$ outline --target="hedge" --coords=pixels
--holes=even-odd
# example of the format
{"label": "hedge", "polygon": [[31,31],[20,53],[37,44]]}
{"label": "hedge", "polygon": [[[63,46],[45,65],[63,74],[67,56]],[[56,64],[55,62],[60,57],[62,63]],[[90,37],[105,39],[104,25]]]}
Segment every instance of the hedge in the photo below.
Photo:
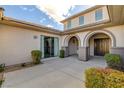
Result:
{"label": "hedge", "polygon": [[31,51],[32,59],[34,64],[39,64],[42,56],[42,52],[39,50],[33,50]]}
{"label": "hedge", "polygon": [[111,68],[119,70],[120,69],[122,65],[121,64],[121,59],[119,54],[106,54],[104,57],[106,61],[108,66]]}
{"label": "hedge", "polygon": [[5,64],[0,64],[0,72],[3,72],[5,69]]}
{"label": "hedge", "polygon": [[101,68],[90,68],[86,70],[85,73],[86,81],[85,82],[85,86],[88,88],[124,88],[124,73],[117,70],[110,69],[106,68],[105,69]]}
{"label": "hedge", "polygon": [[60,58],[64,58],[65,52],[64,50],[60,50],[60,55],[59,56]]}

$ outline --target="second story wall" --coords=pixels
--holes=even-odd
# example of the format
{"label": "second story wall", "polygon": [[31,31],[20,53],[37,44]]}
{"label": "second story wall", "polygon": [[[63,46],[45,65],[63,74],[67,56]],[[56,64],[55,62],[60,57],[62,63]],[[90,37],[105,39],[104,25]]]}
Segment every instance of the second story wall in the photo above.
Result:
{"label": "second story wall", "polygon": [[96,23],[102,21],[109,20],[109,18],[108,11],[106,6],[103,6],[99,8],[91,11],[87,13],[80,14],[72,18],[68,19],[67,20],[63,22],[64,26],[64,30],[66,30],[77,27],[90,24]]}

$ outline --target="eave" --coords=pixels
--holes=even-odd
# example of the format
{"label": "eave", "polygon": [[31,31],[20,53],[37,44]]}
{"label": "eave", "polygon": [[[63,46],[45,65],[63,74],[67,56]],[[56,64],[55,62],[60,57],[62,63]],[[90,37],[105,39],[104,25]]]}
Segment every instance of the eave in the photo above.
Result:
{"label": "eave", "polygon": [[0,22],[1,24],[5,24],[11,26],[18,27],[31,30],[36,31],[48,33],[59,35],[63,32],[62,31],[55,29],[47,27],[40,25],[28,22],[18,20],[7,17],[3,17],[1,21]]}
{"label": "eave", "polygon": [[94,6],[85,10],[81,12],[71,16],[59,22],[63,23],[74,18],[78,17],[79,16],[90,12],[101,7],[106,6],[104,5],[98,5]]}
{"label": "eave", "polygon": [[89,31],[87,30],[91,30],[94,31],[92,30],[102,29],[106,27],[117,26],[115,25],[120,25],[124,24],[124,6],[122,5],[109,5],[107,6],[106,6],[108,11],[109,19],[110,20],[106,20],[94,23],[82,26],[70,29],[66,30],[63,31],[62,35],[72,34],[80,32]]}
{"label": "eave", "polygon": [[[95,23],[82,26],[74,28],[67,30],[62,31],[55,29],[51,28],[36,24],[28,22],[18,20],[7,17],[0,18],[3,20],[0,20],[0,23],[3,24],[9,25],[14,27],[18,27],[26,29],[30,29],[30,30],[42,32],[49,33],[57,35],[65,35],[72,34],[80,32],[88,31],[89,30],[94,31],[92,30],[102,29],[106,27],[116,26],[119,25],[123,25],[124,23],[124,5],[108,5],[106,6],[108,11],[109,16],[109,20],[106,20]],[[98,7],[97,5],[97,8],[102,7],[100,6]],[[96,7],[95,8],[96,10]]]}

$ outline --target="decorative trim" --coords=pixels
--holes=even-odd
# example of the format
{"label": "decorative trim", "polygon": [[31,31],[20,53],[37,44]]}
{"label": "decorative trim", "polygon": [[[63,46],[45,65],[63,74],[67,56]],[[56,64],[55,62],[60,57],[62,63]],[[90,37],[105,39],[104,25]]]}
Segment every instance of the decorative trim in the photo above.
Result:
{"label": "decorative trim", "polygon": [[83,46],[86,47],[88,46],[88,41],[90,37],[98,33],[102,33],[105,34],[110,37],[112,42],[111,43],[111,47],[116,47],[116,39],[114,35],[112,34],[114,33],[112,33],[108,30],[101,29],[103,30],[92,31],[88,33],[85,37],[83,41]]}
{"label": "decorative trim", "polygon": [[64,43],[64,46],[68,46],[69,41],[72,37],[76,37],[78,41],[79,45],[80,48],[81,44],[81,40],[79,36],[77,35],[68,35],[70,36],[66,36],[63,43]]}

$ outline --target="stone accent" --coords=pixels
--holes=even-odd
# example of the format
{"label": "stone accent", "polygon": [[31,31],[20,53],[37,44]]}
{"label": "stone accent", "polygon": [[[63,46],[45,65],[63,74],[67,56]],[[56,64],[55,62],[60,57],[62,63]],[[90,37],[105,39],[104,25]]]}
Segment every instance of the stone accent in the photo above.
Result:
{"label": "stone accent", "polygon": [[68,57],[69,56],[69,52],[68,47],[62,47],[62,48],[65,52],[65,57]]}
{"label": "stone accent", "polygon": [[115,54],[119,54],[121,56],[123,64],[124,64],[124,47],[115,47],[110,49],[110,53]]}
{"label": "stone accent", "polygon": [[86,61],[89,59],[88,47],[79,47],[78,55],[79,59],[79,60]]}

